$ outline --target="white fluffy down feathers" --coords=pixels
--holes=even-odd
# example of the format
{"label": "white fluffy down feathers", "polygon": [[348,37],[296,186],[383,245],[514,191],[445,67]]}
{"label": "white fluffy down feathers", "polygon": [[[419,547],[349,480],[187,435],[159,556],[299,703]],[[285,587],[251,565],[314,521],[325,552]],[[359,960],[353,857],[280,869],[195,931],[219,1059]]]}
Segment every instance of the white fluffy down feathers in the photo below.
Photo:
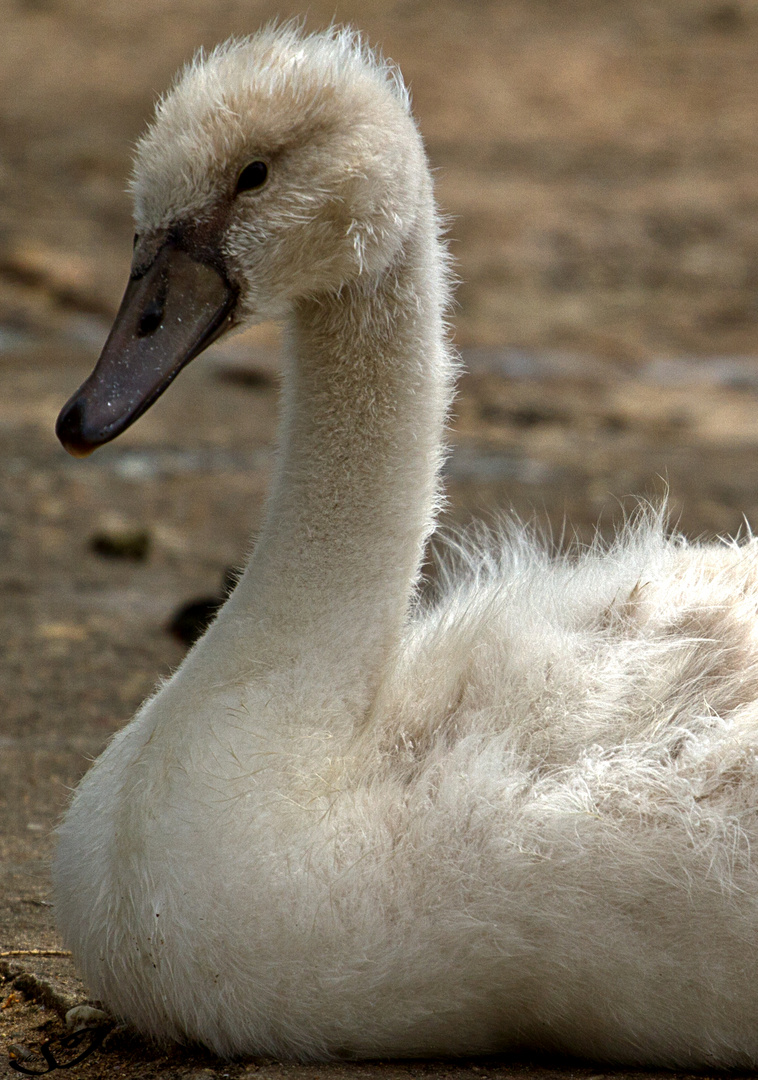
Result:
{"label": "white fluffy down feathers", "polygon": [[[235,595],[183,666],[113,741],[82,782],[61,829],[55,872],[57,916],[93,993],[117,1015],[160,1039],[198,1040],[222,1055],[266,1054],[304,1058],[472,1053],[530,1046],[625,1063],[693,1067],[758,1066],[758,541],[702,546],[667,536],[655,515],[645,514],[611,545],[558,557],[517,527],[459,560],[435,603],[408,611],[423,543],[432,523],[441,437],[453,361],[444,340],[445,275],[423,158],[420,175],[409,179],[406,205],[393,189],[399,232],[378,241],[373,266],[341,264],[345,280],[319,297],[311,289],[291,300],[291,367],[284,396],[283,457],[261,539]],[[212,199],[247,122],[239,79],[272,105],[268,126],[307,116],[333,91],[345,126],[365,123],[360,139],[372,143],[371,110],[397,109],[389,120],[415,145],[406,99],[396,79],[345,34],[304,37],[288,28],[218,50],[183,77],[141,147],[136,186],[144,228],[156,228]],[[193,145],[212,127],[214,161],[188,157],[165,137],[179,117]],[[272,182],[255,243],[281,251],[274,201],[286,197]],[[373,104],[356,119],[349,90],[357,85]],[[165,190],[171,167],[194,184]],[[281,140],[304,138],[296,124]]]}

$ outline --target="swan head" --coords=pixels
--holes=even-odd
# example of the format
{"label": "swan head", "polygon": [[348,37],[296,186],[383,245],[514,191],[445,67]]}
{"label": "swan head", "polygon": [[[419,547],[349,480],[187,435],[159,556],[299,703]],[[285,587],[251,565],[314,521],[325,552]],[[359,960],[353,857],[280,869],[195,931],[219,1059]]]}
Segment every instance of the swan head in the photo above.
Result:
{"label": "swan head", "polygon": [[426,179],[424,152],[399,74],[346,29],[307,35],[289,26],[264,30],[248,39],[230,42],[193,61],[158,106],[154,120],[138,144],[132,183],[136,232],[130,280],[116,320],[95,371],[60,412],[56,431],[70,453],[85,454],[115,437],[141,415],[189,361],[225,331],[268,319],[281,319],[299,302],[382,273],[393,263],[415,221]]}

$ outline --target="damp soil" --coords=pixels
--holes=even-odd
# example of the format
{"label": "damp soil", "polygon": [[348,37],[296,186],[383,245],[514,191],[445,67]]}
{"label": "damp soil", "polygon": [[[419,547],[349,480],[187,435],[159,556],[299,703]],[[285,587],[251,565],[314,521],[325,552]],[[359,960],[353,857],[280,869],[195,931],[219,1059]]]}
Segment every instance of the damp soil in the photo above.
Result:
{"label": "damp soil", "polygon": [[[634,494],[668,502],[671,522],[692,537],[733,534],[758,525],[758,82],[758,6],[754,2],[509,0],[502,2],[309,3],[310,24],[351,19],[402,63],[432,158],[462,282],[452,322],[466,364],[453,417],[444,525],[457,527],[512,511],[552,532],[557,545],[610,533],[635,507]],[[131,230],[124,186],[129,152],[157,93],[194,49],[300,10],[291,3],[134,0],[0,0],[0,561],[0,1075],[10,1075],[9,1046],[32,1048],[63,1033],[61,1013],[87,995],[56,933],[48,872],[54,824],[88,764],[151,689],[181,661],[187,646],[166,629],[184,604],[220,593],[227,569],[241,564],[259,523],[272,460],[278,389],[278,332],[271,326],[213,348],[122,439],[83,462],[67,457],[53,437],[54,416],[96,359],[127,275]],[[570,1062],[512,1058],[457,1062],[338,1064],[311,1068],[265,1060],[223,1065],[196,1051],[155,1049],[130,1032],[118,1032],[68,1075],[84,1077],[288,1077],[292,1080],[416,1077],[596,1077],[602,1073]]]}

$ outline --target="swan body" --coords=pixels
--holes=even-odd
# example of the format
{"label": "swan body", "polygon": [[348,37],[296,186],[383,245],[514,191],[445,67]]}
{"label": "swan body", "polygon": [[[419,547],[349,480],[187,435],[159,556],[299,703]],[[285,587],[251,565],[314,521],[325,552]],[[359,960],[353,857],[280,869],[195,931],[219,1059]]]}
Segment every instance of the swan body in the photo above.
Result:
{"label": "swan body", "polygon": [[208,338],[234,325],[275,316],[289,327],[280,456],[264,526],[244,574],[216,621],[174,674],[115,738],[82,781],[60,828],[54,874],[57,919],[94,998],[152,1037],[201,1042],[221,1055],[267,1054],[300,1058],[459,1054],[537,1047],[615,1062],[688,1067],[758,1065],[758,543],[695,545],[665,535],[659,519],[645,515],[610,545],[558,557],[516,527],[479,552],[463,550],[434,604],[413,601],[422,549],[434,523],[443,431],[455,366],[443,329],[448,280],[424,151],[398,76],[345,31],[309,36],[285,26],[220,48],[185,71],[138,148],[134,187],[138,236],[131,285],[100,366],[59,420],[60,435],[72,451],[90,451],[139,414]]}

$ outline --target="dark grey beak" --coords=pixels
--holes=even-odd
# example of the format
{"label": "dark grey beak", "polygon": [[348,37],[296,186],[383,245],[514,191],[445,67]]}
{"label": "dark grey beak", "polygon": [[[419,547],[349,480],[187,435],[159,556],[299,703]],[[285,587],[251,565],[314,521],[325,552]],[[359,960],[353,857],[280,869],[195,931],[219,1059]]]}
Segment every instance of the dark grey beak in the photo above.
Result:
{"label": "dark grey beak", "polygon": [[83,457],[124,431],[154,403],[184,366],[221,335],[230,324],[238,293],[215,264],[194,256],[169,237],[147,268],[133,271],[112,329],[94,371],[63,408],[56,423],[56,434],[68,453]]}

